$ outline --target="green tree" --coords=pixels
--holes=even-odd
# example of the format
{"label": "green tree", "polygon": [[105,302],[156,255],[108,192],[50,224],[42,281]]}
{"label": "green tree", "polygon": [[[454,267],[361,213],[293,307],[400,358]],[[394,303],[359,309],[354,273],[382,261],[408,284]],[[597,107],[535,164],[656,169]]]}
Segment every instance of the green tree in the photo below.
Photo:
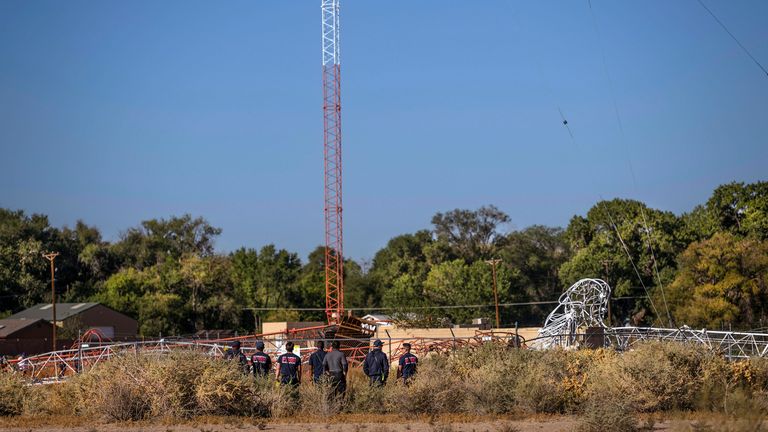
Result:
{"label": "green tree", "polygon": [[427,251],[434,242],[429,231],[422,230],[412,234],[401,235],[390,239],[386,246],[377,252],[373,259],[371,269],[368,273],[369,278],[382,298],[382,304],[387,307],[400,307],[408,305],[412,306],[423,303],[423,284],[426,279],[430,269],[430,263],[428,262]]}
{"label": "green tree", "polygon": [[[495,318],[494,301],[492,272],[490,266],[481,260],[468,264],[462,260],[454,260],[433,266],[424,284],[424,296],[428,305],[443,306],[483,305],[485,307],[451,308],[430,312],[423,312],[427,314],[437,314],[448,317],[455,323],[466,323],[473,318],[486,317],[493,322]],[[507,267],[497,267],[497,288],[500,303],[516,300],[511,283],[511,274]]]}
{"label": "green tree", "polygon": [[712,238],[691,244],[680,256],[678,273],[668,292],[668,298],[673,315],[679,325],[688,325],[695,327],[719,328],[725,325],[731,325],[742,330],[768,326],[768,242],[754,239],[739,239],[731,233],[716,233]]}
{"label": "green tree", "polygon": [[139,227],[132,228],[123,234],[120,241],[114,245],[114,253],[122,258],[124,266],[129,266],[141,268],[152,266],[163,261],[167,258],[178,259],[185,255],[210,256],[214,254],[214,239],[221,233],[221,229],[212,226],[204,219],[199,217],[194,219],[188,214],[178,217],[172,217],[168,219],[154,219],[143,221]]}
{"label": "green tree", "polygon": [[78,258],[83,249],[101,240],[97,230],[79,221],[74,231],[66,228],[62,230],[51,227],[46,216],[37,214],[29,216],[22,211],[14,211],[0,208],[0,297],[2,304],[1,311],[14,312],[37,303],[50,301],[50,264],[42,257],[42,253],[54,251],[60,253],[56,260],[55,275],[57,295],[66,300],[72,298],[87,296],[93,291],[89,288],[83,290],[82,287],[93,287],[95,275],[91,274]]}
{"label": "green tree", "polygon": [[768,239],[768,182],[759,182],[751,184],[738,183],[734,182],[717,187],[706,205],[706,209],[720,230],[746,236],[750,236],[760,239]]}
{"label": "green tree", "polygon": [[452,253],[451,259],[457,258],[472,262],[491,258],[496,251],[499,241],[503,239],[503,234],[499,231],[502,226],[510,221],[509,216],[494,206],[482,206],[477,211],[458,209],[445,213],[436,213],[432,219],[435,235],[438,241],[446,244]]}
{"label": "green tree", "polygon": [[[535,225],[520,231],[509,233],[499,254],[503,261],[500,265],[507,268],[512,278],[511,282],[514,289],[520,297],[529,302],[550,301],[558,298],[565,288],[559,279],[559,269],[570,257],[570,251],[563,229]],[[533,305],[529,307],[515,309],[511,312],[522,321],[532,320],[538,323],[542,321],[551,310],[551,305]]]}
{"label": "green tree", "polygon": [[[680,237],[681,221],[674,214],[649,208],[639,201],[615,199],[610,201],[601,201],[590,209],[586,218],[574,216],[565,232],[574,255],[560,267],[559,276],[564,287],[568,287],[579,279],[590,277],[602,278],[612,286],[614,297],[624,296],[641,297],[639,301],[633,303],[613,303],[613,314],[621,318],[645,309],[657,315],[653,317],[667,321],[666,310],[663,304],[657,304],[647,297],[660,282],[665,286],[670,282],[676,267],[676,257],[686,244]],[[648,293],[643,289],[643,285],[648,289]]]}

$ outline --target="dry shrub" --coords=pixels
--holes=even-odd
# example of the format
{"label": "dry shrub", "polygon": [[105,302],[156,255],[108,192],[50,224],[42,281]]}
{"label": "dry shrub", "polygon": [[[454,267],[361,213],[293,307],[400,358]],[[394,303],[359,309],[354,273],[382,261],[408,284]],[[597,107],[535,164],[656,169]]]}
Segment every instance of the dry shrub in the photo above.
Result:
{"label": "dry shrub", "polygon": [[256,380],[243,374],[236,363],[211,358],[194,352],[175,352],[162,356],[126,356],[116,358],[101,364],[71,383],[76,389],[79,411],[84,414],[101,416],[117,421],[167,417],[185,418],[195,415],[238,415],[267,416],[282,408],[283,391],[271,389],[266,380]]}
{"label": "dry shrub", "polygon": [[617,364],[628,378],[635,391],[630,391],[629,395],[639,410],[648,412],[678,408],[683,409],[688,409],[692,407],[700,385],[700,372],[701,358],[706,354],[704,349],[677,343],[655,343],[641,344],[638,348],[621,355]]}
{"label": "dry shrub", "polygon": [[517,400],[517,407],[526,412],[543,413],[557,413],[564,412],[569,406],[570,397],[565,390],[564,384],[568,375],[568,360],[573,352],[556,349],[538,353],[530,359],[524,373],[519,376],[514,387]]}
{"label": "dry shrub", "polygon": [[444,358],[435,357],[433,361],[423,363],[419,367],[419,371],[407,387],[400,381],[393,382],[388,385],[389,395],[388,403],[390,411],[398,413],[421,414],[434,414],[459,412],[465,404],[466,388],[462,379],[448,368]]}
{"label": "dry shrub", "polygon": [[[664,411],[674,409],[692,409],[705,390],[713,394],[721,386],[717,380],[718,369],[725,365],[724,361],[702,347],[673,343],[650,342],[637,345],[634,349],[596,364],[587,378],[585,397],[586,401],[613,400],[627,400],[636,411],[645,412]],[[704,380],[708,373],[710,381]],[[706,389],[705,382],[710,388]]]}
{"label": "dry shrub", "polygon": [[667,343],[648,343],[622,354],[607,350],[541,351],[511,349],[491,344],[423,359],[417,375],[407,387],[392,374],[389,382],[381,388],[370,388],[367,377],[357,368],[350,370],[345,401],[331,400],[329,384],[303,383],[297,394],[276,385],[271,378],[257,379],[243,374],[236,363],[219,360],[194,352],[176,352],[160,356],[142,356],[128,355],[105,362],[63,384],[24,388],[20,380],[9,375],[0,375],[0,414],[52,414],[102,416],[109,420],[136,420],[165,417],[180,418],[202,415],[234,415],[264,417],[286,417],[296,414],[327,417],[340,412],[379,414],[389,413],[438,415],[447,413],[504,414],[519,411],[537,413],[582,412],[584,428],[620,424],[619,420],[634,423],[631,413],[698,408],[733,413],[742,405],[741,394],[749,398],[752,408],[765,412],[768,395],[768,361],[760,359],[730,363],[714,353],[696,347]]}
{"label": "dry shrub", "polygon": [[632,432],[638,430],[637,420],[634,416],[628,401],[617,399],[611,399],[603,401],[591,401],[585,407],[576,429],[577,432],[596,432],[613,431]]}
{"label": "dry shrub", "polygon": [[68,416],[77,413],[77,397],[75,393],[76,386],[71,383],[78,378],[74,377],[67,381],[59,384],[34,386],[28,393],[24,405],[24,413],[31,416],[46,415]]}
{"label": "dry shrub", "polygon": [[389,381],[383,387],[370,387],[369,380],[359,369],[350,370],[350,372],[347,378],[347,391],[344,411],[352,413],[364,413],[383,414],[390,410],[394,401],[400,397],[398,385],[392,374]]}
{"label": "dry shrub", "polygon": [[734,382],[759,394],[764,394],[768,393],[768,358],[762,358],[754,357],[749,359],[736,361],[731,363],[729,371],[731,378]]}
{"label": "dry shrub", "polygon": [[24,404],[28,391],[22,379],[18,374],[10,372],[0,372],[0,416],[20,415],[23,412]]}
{"label": "dry shrub", "polygon": [[333,396],[333,390],[331,385],[327,378],[323,378],[320,382],[300,386],[299,394],[300,400],[300,413],[311,416],[329,417],[340,412],[343,405],[343,400]]}
{"label": "dry shrub", "polygon": [[152,405],[151,384],[147,380],[143,370],[144,367],[151,367],[151,362],[145,357],[132,357],[115,358],[108,362],[101,364],[82,376],[75,382],[66,384],[77,386],[75,392],[78,397],[77,404],[79,411],[87,415],[102,416],[109,420],[119,421],[138,420],[147,418],[151,415]]}
{"label": "dry shrub", "polygon": [[204,363],[205,367],[202,373],[195,381],[195,415],[233,415],[266,417],[271,414],[273,406],[283,397],[284,389],[280,388],[276,389],[271,388],[272,381],[267,378],[255,379],[251,376],[244,375],[236,363],[230,362],[211,361]]}
{"label": "dry shrub", "polygon": [[464,411],[475,414],[504,413],[511,411],[517,402],[516,384],[520,378],[526,374],[526,366],[531,356],[529,351],[511,350],[493,345],[488,345],[474,353],[471,357],[460,359],[472,363],[472,369],[463,369],[465,364],[461,362],[456,362],[457,375],[463,371],[462,382],[466,397]]}

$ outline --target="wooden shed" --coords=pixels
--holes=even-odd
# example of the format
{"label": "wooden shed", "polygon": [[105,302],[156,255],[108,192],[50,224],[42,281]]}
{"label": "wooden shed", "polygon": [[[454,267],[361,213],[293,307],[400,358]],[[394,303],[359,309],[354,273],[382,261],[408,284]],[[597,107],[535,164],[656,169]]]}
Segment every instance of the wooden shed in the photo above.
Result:
{"label": "wooden shed", "polygon": [[24,353],[28,355],[43,352],[50,351],[51,347],[51,341],[53,325],[45,319],[0,319],[0,355],[12,356],[16,356]]}
{"label": "wooden shed", "polygon": [[[62,328],[70,329],[74,331],[80,330],[84,332],[90,329],[97,329],[104,336],[114,341],[123,340],[135,340],[138,333],[138,321],[99,303],[56,303],[56,325]],[[10,316],[9,319],[44,320],[52,322],[52,304],[39,304]]]}

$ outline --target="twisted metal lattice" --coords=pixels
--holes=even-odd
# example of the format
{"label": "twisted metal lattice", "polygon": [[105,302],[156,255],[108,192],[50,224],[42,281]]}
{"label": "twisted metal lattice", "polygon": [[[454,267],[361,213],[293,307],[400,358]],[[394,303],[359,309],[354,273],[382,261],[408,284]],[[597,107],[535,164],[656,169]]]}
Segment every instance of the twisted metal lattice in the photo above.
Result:
{"label": "twisted metal lattice", "polygon": [[574,284],[560,296],[558,305],[548,316],[543,327],[538,332],[539,338],[531,343],[532,347],[539,349],[545,349],[557,346],[572,346],[576,344],[578,332],[590,327],[608,328],[602,320],[607,312],[611,289],[607,283],[599,279],[582,279]]}

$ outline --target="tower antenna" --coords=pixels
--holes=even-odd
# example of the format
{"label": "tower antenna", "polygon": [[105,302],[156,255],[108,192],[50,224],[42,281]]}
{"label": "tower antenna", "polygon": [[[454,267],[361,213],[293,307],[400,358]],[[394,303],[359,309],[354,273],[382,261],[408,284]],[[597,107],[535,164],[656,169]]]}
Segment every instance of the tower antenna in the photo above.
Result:
{"label": "tower antenna", "polygon": [[322,0],[322,55],[323,89],[324,139],[324,202],[325,224],[325,269],[326,313],[329,324],[339,324],[343,313],[343,242],[342,219],[342,168],[340,74],[339,29],[339,0]]}

